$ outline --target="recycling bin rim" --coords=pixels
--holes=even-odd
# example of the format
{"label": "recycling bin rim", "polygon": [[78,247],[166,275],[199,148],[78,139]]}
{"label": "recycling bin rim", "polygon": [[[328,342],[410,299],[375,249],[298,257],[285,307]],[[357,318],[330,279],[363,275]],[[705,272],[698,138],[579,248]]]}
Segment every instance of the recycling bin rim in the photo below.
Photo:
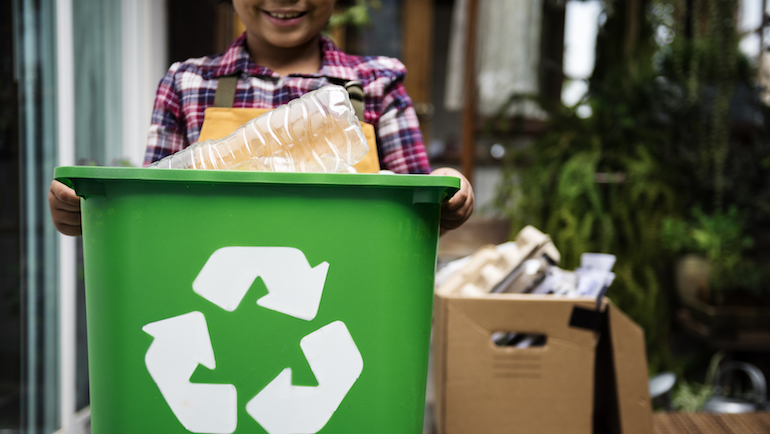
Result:
{"label": "recycling bin rim", "polygon": [[79,179],[101,180],[105,181],[122,180],[198,183],[249,184],[328,186],[363,186],[397,188],[436,188],[443,189],[447,197],[454,195],[460,188],[460,178],[445,176],[387,174],[342,174],[244,171],[175,169],[85,166],[62,166],[54,168],[54,178],[72,187],[72,181]]}

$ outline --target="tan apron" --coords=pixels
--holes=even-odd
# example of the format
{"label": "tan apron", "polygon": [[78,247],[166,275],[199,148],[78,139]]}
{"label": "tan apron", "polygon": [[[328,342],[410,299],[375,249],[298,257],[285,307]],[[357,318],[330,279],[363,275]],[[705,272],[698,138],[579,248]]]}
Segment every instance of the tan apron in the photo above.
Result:
{"label": "tan apron", "polygon": [[[204,119],[198,140],[200,141],[223,138],[235,131],[238,127],[259,116],[271,110],[269,109],[241,108],[233,108],[234,96],[238,78],[234,76],[220,77],[215,96],[214,106],[206,109],[204,113]],[[373,125],[361,121],[361,125],[369,148],[368,152],[361,161],[354,166],[359,173],[377,173],[380,169],[374,129]],[[361,99],[361,106],[356,108],[359,120],[363,119],[363,99]],[[353,100],[355,106],[357,101]],[[361,98],[364,96],[361,91]]]}

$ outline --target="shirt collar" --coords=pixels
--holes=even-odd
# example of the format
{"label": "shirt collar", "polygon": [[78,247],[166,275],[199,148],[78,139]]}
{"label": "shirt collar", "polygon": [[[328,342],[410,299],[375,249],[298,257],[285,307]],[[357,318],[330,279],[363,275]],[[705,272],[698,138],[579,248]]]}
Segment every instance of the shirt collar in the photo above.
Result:
{"label": "shirt collar", "polygon": [[[266,67],[257,65],[250,56],[246,47],[246,33],[244,32],[230,44],[210,73],[210,78],[216,78],[243,73],[254,76],[268,76],[276,78],[280,78],[279,74]],[[347,80],[357,80],[357,75],[349,60],[349,56],[337,47],[332,40],[325,35],[321,35],[320,40],[322,55],[322,63],[319,72],[315,74],[296,74],[305,77],[335,77]]]}
{"label": "shirt collar", "polygon": [[216,78],[234,75],[240,72],[244,72],[253,75],[277,75],[267,68],[258,66],[250,56],[246,48],[246,31],[232,42],[225,52],[221,56],[218,62],[211,74],[211,77]]}
{"label": "shirt collar", "polygon": [[352,57],[338,48],[331,39],[324,35],[321,35],[322,63],[319,73],[319,75],[339,78],[347,80],[358,80],[357,74],[353,66],[356,62],[352,62]]}

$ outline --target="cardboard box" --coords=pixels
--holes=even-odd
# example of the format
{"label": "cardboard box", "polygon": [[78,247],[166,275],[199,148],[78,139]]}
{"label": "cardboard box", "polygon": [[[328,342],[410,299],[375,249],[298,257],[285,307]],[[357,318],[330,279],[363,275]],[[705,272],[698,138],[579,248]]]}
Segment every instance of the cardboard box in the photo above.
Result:
{"label": "cardboard box", "polygon": [[[615,306],[605,301],[597,312],[595,299],[522,294],[494,294],[472,297],[436,293],[434,306],[435,410],[438,432],[442,434],[573,433],[647,434],[652,432],[651,409],[643,331]],[[519,332],[545,335],[545,345],[521,349],[496,346],[491,337],[494,332]]]}

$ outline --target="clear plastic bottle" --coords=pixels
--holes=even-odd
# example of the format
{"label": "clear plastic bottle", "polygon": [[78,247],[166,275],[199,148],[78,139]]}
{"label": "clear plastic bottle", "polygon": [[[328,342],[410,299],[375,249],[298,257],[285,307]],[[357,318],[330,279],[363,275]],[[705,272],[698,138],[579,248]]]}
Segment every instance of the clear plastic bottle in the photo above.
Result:
{"label": "clear plastic bottle", "polygon": [[253,119],[240,127],[233,133],[221,139],[198,142],[176,153],[153,163],[148,167],[163,168],[243,170],[265,171],[338,173],[348,171],[363,158],[369,149],[363,132],[345,88],[335,85],[327,85]]}

